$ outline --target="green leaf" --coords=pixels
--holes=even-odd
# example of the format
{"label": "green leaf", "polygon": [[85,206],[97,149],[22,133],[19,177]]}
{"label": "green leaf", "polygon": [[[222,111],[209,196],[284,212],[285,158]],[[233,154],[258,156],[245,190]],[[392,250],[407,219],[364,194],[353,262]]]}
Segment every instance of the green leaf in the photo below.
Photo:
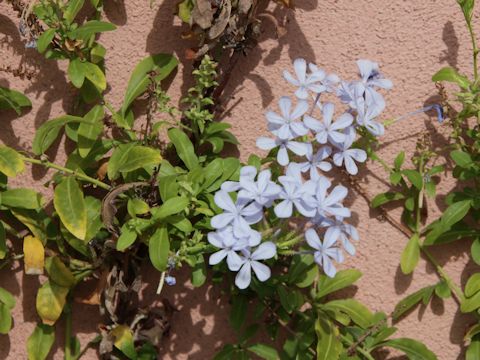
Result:
{"label": "green leaf", "polygon": [[[6,241],[6,234],[4,226],[2,221],[0,221],[0,260],[4,259],[8,251]],[[1,302],[1,298],[0,296],[0,300]]]}
{"label": "green leaf", "polygon": [[419,190],[421,190],[423,186],[423,181],[422,176],[418,171],[414,170],[407,169],[402,171],[402,175],[403,173],[413,185]]}
{"label": "green leaf", "polygon": [[194,151],[193,145],[187,135],[182,131],[176,128],[173,128],[168,131],[169,138],[174,145],[178,155],[183,162],[189,170],[191,170],[198,166],[198,159]]}
{"label": "green leaf", "polygon": [[165,54],[157,54],[155,55],[149,56],[141,61],[135,68],[131,76],[125,93],[125,97],[121,112],[125,115],[129,107],[135,99],[146,91],[150,82],[149,75],[151,72],[155,72],[155,80],[160,81],[167,77],[177,66],[178,60],[173,55]]}
{"label": "green leaf", "polygon": [[480,292],[476,292],[472,297],[466,298],[461,302],[461,310],[463,313],[467,313],[472,312],[477,309],[480,308]]}
{"label": "green leaf", "polygon": [[66,303],[66,297],[69,291],[69,289],[48,281],[42,285],[42,287],[37,291],[36,306],[37,312],[41,319],[44,324],[49,325],[53,325],[60,317],[62,313],[64,307]]}
{"label": "green leaf", "polygon": [[388,340],[375,347],[391,347],[401,351],[405,353],[410,360],[437,360],[436,355],[432,352],[423,344],[415,340],[407,338],[400,338],[396,339]]}
{"label": "green leaf", "polygon": [[330,321],[322,318],[317,318],[315,325],[315,331],[318,339],[317,346],[317,360],[335,360],[339,359],[340,353],[342,346],[338,338],[338,330],[334,324]]}
{"label": "green leaf", "polygon": [[54,327],[43,324],[38,324],[33,332],[27,341],[27,346],[28,360],[45,360],[47,357],[54,343],[55,339],[55,331]]}
{"label": "green leaf", "polygon": [[333,279],[325,275],[320,275],[318,283],[318,291],[316,295],[316,299],[319,299],[324,296],[349,286],[356,282],[362,275],[361,272],[355,269],[350,269],[337,272],[337,273]]}
{"label": "green leaf", "polygon": [[436,82],[443,81],[451,82],[455,83],[464,89],[468,89],[470,85],[468,78],[464,76],[459,74],[456,70],[450,67],[445,67],[439,71],[432,77],[432,81]]}
{"label": "green leaf", "polygon": [[149,256],[152,263],[155,268],[160,271],[166,271],[170,247],[168,231],[166,226],[162,224],[155,232],[151,237],[148,244],[149,248]]}
{"label": "green leaf", "polygon": [[84,122],[80,123],[77,134],[78,134],[78,150],[81,157],[84,158],[88,155],[96,141],[98,137],[103,131],[103,125],[104,111],[103,106],[97,105],[90,110],[84,117]]}
{"label": "green leaf", "polygon": [[111,31],[115,30],[116,26],[112,23],[95,20],[91,20],[86,22],[82,25],[73,31],[70,35],[76,39],[81,39],[87,41],[93,35],[97,33]]}
{"label": "green leaf", "polygon": [[177,13],[180,19],[184,22],[189,24],[190,23],[191,13],[194,7],[194,1],[192,0],[184,0],[178,4],[178,11]]}
{"label": "green leaf", "polygon": [[75,278],[73,274],[70,270],[57,256],[53,256],[46,259],[45,264],[45,268],[49,276],[50,281],[60,286],[67,288],[71,288],[76,283]]}
{"label": "green leaf", "polygon": [[394,310],[392,314],[392,317],[394,321],[398,320],[402,315],[411,310],[421,301],[427,304],[436,286],[427,286],[409,295],[403,299],[396,305]]}
{"label": "green leaf", "polygon": [[158,184],[161,197],[162,201],[165,202],[171,198],[177,196],[179,187],[176,178],[177,180],[177,175],[169,175],[167,176],[159,176],[158,179]]}
{"label": "green leaf", "polygon": [[480,237],[477,237],[472,243],[471,248],[471,252],[472,258],[477,265],[480,265]]}
{"label": "green leaf", "polygon": [[132,218],[137,216],[138,215],[143,215],[149,213],[150,209],[149,205],[144,201],[138,198],[132,198],[134,199],[129,199],[127,205],[127,210],[129,214]]}
{"label": "green leaf", "polygon": [[247,348],[248,350],[263,359],[270,360],[275,360],[279,359],[279,356],[276,350],[272,347],[264,344],[258,343],[253,345],[252,345]]}
{"label": "green leaf", "polygon": [[410,274],[414,270],[418,263],[420,256],[420,249],[419,238],[418,234],[414,234],[410,239],[407,244],[402,253],[401,258],[401,264],[400,262],[401,269],[404,274]]}
{"label": "green leaf", "polygon": [[87,228],[87,213],[83,193],[74,177],[72,176],[68,176],[61,181],[60,184],[56,186],[54,193],[54,207],[66,229],[76,237],[80,239],[85,239]]}
{"label": "green leaf", "polygon": [[4,304],[0,302],[0,334],[9,334],[7,333],[11,330],[12,324],[12,318],[10,309]]}
{"label": "green leaf", "polygon": [[42,207],[42,194],[38,193],[32,189],[24,188],[18,188],[14,189],[10,189],[0,193],[1,205],[8,207],[28,209],[36,209]]}
{"label": "green leaf", "polygon": [[85,75],[82,61],[78,58],[74,58],[76,59],[71,60],[68,67],[67,73],[69,78],[73,85],[77,88],[81,88],[83,85],[85,79]]}
{"label": "green leaf", "polygon": [[23,158],[19,153],[12,149],[6,146],[0,146],[0,171],[8,177],[14,177],[18,174],[24,171],[25,166],[24,163]]}
{"label": "green leaf", "polygon": [[451,295],[451,291],[446,281],[442,280],[435,286],[435,294],[439,297],[443,299],[449,298]]}
{"label": "green leaf", "polygon": [[77,15],[78,13],[82,8],[84,4],[84,0],[69,0],[67,8],[65,11],[63,16],[66,21],[71,24]]}
{"label": "green leaf", "polygon": [[56,32],[56,28],[50,28],[43,32],[37,40],[37,49],[40,53],[44,53],[55,36]]}
{"label": "green leaf", "polygon": [[84,120],[82,118],[69,115],[66,115],[50,120],[44,123],[37,129],[32,145],[32,150],[35,155],[40,155],[44,153],[53,143],[57,138],[62,128],[68,123],[82,122]]}
{"label": "green leaf", "polygon": [[202,286],[205,282],[207,277],[206,274],[206,267],[204,257],[202,254],[198,254],[196,258],[196,262],[194,268],[193,266],[192,275],[192,285],[196,287],[198,287]]}
{"label": "green leaf", "polygon": [[0,110],[11,109],[15,110],[18,115],[21,115],[21,107],[31,107],[32,105],[30,101],[27,96],[18,91],[11,89],[5,88],[0,86]]}
{"label": "green leaf", "polygon": [[108,177],[112,180],[118,177],[118,173],[124,173],[151,166],[158,165],[162,159],[158,150],[144,146],[129,144],[121,145],[115,149],[108,163]]}
{"label": "green leaf", "polygon": [[441,218],[441,221],[445,228],[449,228],[456,223],[463,219],[467,214],[471,207],[471,200],[464,200],[462,201],[456,202],[450,205],[444,212]]}
{"label": "green leaf", "polygon": [[11,293],[4,289],[5,288],[0,287],[0,302],[4,304],[8,309],[13,309],[16,303],[15,299]]}
{"label": "green leaf", "polygon": [[121,234],[117,241],[116,245],[116,249],[119,251],[123,251],[129,247],[136,241],[137,237],[137,232],[129,226],[127,225],[129,224],[124,224],[121,229]]}
{"label": "green leaf", "polygon": [[460,150],[455,150],[450,153],[450,156],[456,164],[458,166],[462,168],[469,168],[473,163],[471,156],[467,153]]}
{"label": "green leaf", "polygon": [[392,201],[403,199],[406,197],[401,193],[397,192],[384,192],[386,193],[377,194],[379,195],[375,196],[370,205],[374,208],[376,208]]}
{"label": "green leaf", "polygon": [[98,90],[103,91],[106,89],[106,80],[105,75],[98,65],[88,62],[84,62],[83,65],[83,72],[85,77],[93,83]]}
{"label": "green leaf", "polygon": [[468,280],[465,287],[465,291],[464,292],[466,297],[471,297],[476,293],[480,291],[480,273],[474,273]]}
{"label": "green leaf", "polygon": [[405,152],[403,151],[401,151],[396,157],[394,161],[394,166],[396,170],[400,170],[400,169],[404,162],[405,158]]}
{"label": "green leaf", "polygon": [[480,359],[480,339],[475,339],[472,341],[471,342],[466,351],[466,355],[465,360],[476,360]]}
{"label": "green leaf", "polygon": [[188,198],[184,196],[175,196],[177,197],[170,198],[159,207],[155,209],[152,209],[152,218],[155,220],[160,220],[165,218],[169,216],[177,214],[181,212],[187,207],[190,202]]}
{"label": "green leaf", "polygon": [[342,300],[336,300],[330,301],[323,306],[324,309],[329,309],[335,311],[339,311],[346,314],[352,321],[363,329],[367,329],[372,323],[373,319],[373,315],[371,311],[364,305],[358,301],[353,299],[344,299]]}

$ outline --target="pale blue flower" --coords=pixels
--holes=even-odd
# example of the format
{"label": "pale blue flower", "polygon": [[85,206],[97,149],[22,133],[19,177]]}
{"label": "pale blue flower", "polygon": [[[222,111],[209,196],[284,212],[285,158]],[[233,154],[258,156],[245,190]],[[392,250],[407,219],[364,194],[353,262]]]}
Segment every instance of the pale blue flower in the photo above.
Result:
{"label": "pale blue flower", "polygon": [[255,246],[259,244],[261,240],[261,235],[257,232],[252,232],[250,236],[241,238],[235,237],[232,226],[229,226],[215,232],[211,232],[207,235],[209,243],[221,250],[210,255],[209,262],[210,265],[216,265],[226,258],[228,267],[232,271],[238,271],[243,262],[243,261],[236,251],[240,251],[251,246]]}
{"label": "pale blue flower", "polygon": [[379,87],[385,89],[390,89],[394,86],[391,81],[383,77],[379,70],[378,63],[369,60],[361,59],[357,61],[357,67],[358,65],[360,75],[362,79],[362,83],[367,87]]}
{"label": "pale blue flower", "polygon": [[[337,84],[340,82],[340,78],[335,74],[326,74],[325,71],[319,68],[314,64],[310,63],[309,65],[309,69],[312,75],[313,74],[319,74],[315,77],[321,78],[320,83],[323,85],[324,89],[322,92],[326,91],[327,92],[335,92]],[[321,92],[317,92],[317,94],[319,93]]]}
{"label": "pale blue flower", "polygon": [[326,233],[323,242],[320,239],[316,231],[310,228],[306,231],[305,236],[307,242],[309,246],[316,250],[314,253],[314,257],[315,261],[318,265],[322,267],[326,275],[333,278],[337,271],[332,261],[333,260],[341,264],[344,260],[343,254],[339,248],[334,246],[337,239],[334,238],[330,232],[330,234]]}
{"label": "pale blue flower", "polygon": [[356,250],[353,244],[350,240],[359,241],[359,236],[358,232],[355,227],[350,224],[344,223],[342,218],[339,217],[334,219],[329,218],[325,218],[320,222],[316,224],[321,227],[326,227],[331,232],[331,236],[341,243],[346,252],[351,255],[355,255]]}
{"label": "pale blue flower", "polygon": [[333,156],[333,161],[336,166],[340,167],[344,165],[347,172],[351,175],[356,175],[358,172],[358,168],[355,162],[365,162],[367,158],[367,154],[364,150],[351,147],[355,138],[355,133],[354,129],[348,129],[346,138],[344,142],[340,144],[335,144],[337,150]]}
{"label": "pale blue flower", "polygon": [[344,129],[351,125],[353,121],[353,117],[350,113],[345,113],[338,118],[334,123],[333,118],[335,108],[333,103],[328,103],[323,105],[322,111],[323,117],[323,121],[319,121],[308,115],[304,116],[304,122],[307,127],[314,131],[316,140],[321,144],[326,144],[328,141],[332,143],[340,143],[345,140],[345,136],[342,131]]}
{"label": "pale blue flower", "polygon": [[282,188],[271,180],[271,171],[267,169],[268,170],[263,170],[258,174],[257,181],[253,179],[244,177],[240,179],[240,185],[241,189],[238,193],[238,199],[248,201],[254,201],[262,206],[269,207],[272,203],[278,196]]}
{"label": "pale blue flower", "polygon": [[335,186],[331,192],[327,193],[328,189],[331,187],[331,183],[325,176],[320,176],[316,184],[316,192],[314,200],[315,204],[309,203],[310,206],[315,206],[319,215],[324,217],[331,216],[348,217],[351,215],[350,210],[342,205],[342,202],[348,194],[348,189],[341,185]]}
{"label": "pale blue flower", "polygon": [[263,218],[262,206],[255,202],[249,203],[245,201],[238,200],[234,203],[229,194],[223,190],[219,190],[214,197],[215,204],[225,211],[224,212],[211,218],[211,226],[217,229],[221,229],[232,223],[234,236],[241,237],[248,236],[251,231],[249,224],[255,224]]}
{"label": "pale blue flower", "polygon": [[170,286],[172,286],[176,285],[176,278],[170,275],[167,275],[165,278],[165,283]]}
{"label": "pale blue flower", "polygon": [[[288,218],[292,216],[293,212],[293,206],[303,215],[307,217],[313,217],[317,211],[313,205],[314,201],[315,182],[311,181],[303,182],[295,176],[279,176],[279,182],[283,185],[282,190],[279,195],[279,199],[284,199],[275,206],[274,211],[277,217],[282,218]],[[299,168],[297,173],[300,173]]]}
{"label": "pale blue flower", "polygon": [[314,155],[313,152],[313,148],[310,144],[306,157],[308,161],[299,163],[301,171],[305,172],[309,171],[310,179],[317,179],[319,175],[318,170],[327,172],[332,169],[332,165],[328,162],[323,160],[328,158],[332,153],[332,149],[328,146],[324,146],[319,149]]}
{"label": "pale blue flower", "polygon": [[326,90],[325,86],[320,82],[325,79],[326,74],[322,71],[316,71],[310,74],[307,74],[307,62],[303,59],[299,58],[294,61],[294,67],[296,78],[286,70],[283,73],[285,80],[298,88],[295,92],[296,97],[300,99],[307,99],[309,95],[309,91],[317,94],[322,92]]}
{"label": "pale blue flower", "polygon": [[284,96],[279,99],[279,107],[281,112],[281,116],[273,111],[269,111],[265,114],[268,121],[268,130],[281,139],[289,139],[306,135],[308,130],[302,121],[295,121],[302,117],[308,110],[308,103],[303,100],[299,100],[294,110],[292,112],[292,103],[289,97]]}
{"label": "pale blue flower", "polygon": [[374,136],[382,136],[384,133],[384,125],[381,123],[375,120],[381,113],[384,109],[385,105],[384,101],[380,94],[373,92],[368,91],[365,93],[365,97],[361,96],[356,99],[356,106],[357,114],[356,121],[358,125],[363,126]]}
{"label": "pale blue flower", "polygon": [[260,262],[260,260],[266,260],[272,258],[276,255],[276,245],[272,242],[264,242],[257,247],[252,253],[250,249],[246,249],[242,250],[242,264],[240,269],[236,276],[235,281],[236,286],[241,289],[247,288],[251,282],[251,273],[252,269],[259,281],[263,282],[269,279],[271,275],[271,271],[268,266]]}
{"label": "pale blue flower", "polygon": [[295,154],[301,156],[305,156],[308,150],[308,145],[305,143],[294,141],[291,139],[287,139],[283,140],[278,137],[274,139],[265,137],[258,137],[256,143],[257,147],[263,150],[270,150],[274,148],[279,147],[277,155],[277,160],[280,165],[284,166],[288,165],[290,161],[288,151],[289,150]]}

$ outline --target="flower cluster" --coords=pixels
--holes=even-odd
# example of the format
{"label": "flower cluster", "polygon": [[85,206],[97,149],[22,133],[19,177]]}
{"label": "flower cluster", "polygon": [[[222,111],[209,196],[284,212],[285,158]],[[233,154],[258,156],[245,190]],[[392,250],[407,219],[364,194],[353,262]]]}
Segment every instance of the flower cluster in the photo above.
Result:
{"label": "flower cluster", "polygon": [[[209,262],[213,266],[225,259],[229,270],[237,272],[235,283],[242,290],[250,285],[252,270],[259,281],[266,281],[271,275],[271,269],[262,261],[277,257],[277,246],[271,238],[263,241],[261,233],[254,229],[256,223],[271,218],[265,215],[272,211],[277,218],[288,219],[299,217],[304,218],[305,238],[309,250],[302,248],[298,253],[310,253],[328,276],[333,277],[336,272],[334,261],[340,263],[344,260],[342,249],[351,255],[356,252],[351,240],[360,240],[356,229],[343,221],[351,216],[351,211],[342,204],[348,193],[348,189],[341,185],[333,187],[331,181],[324,176],[333,166],[344,167],[350,175],[356,175],[358,171],[357,163],[366,161],[367,155],[365,151],[354,147],[360,126],[375,136],[384,134],[384,126],[376,120],[385,107],[385,102],[377,88],[389,89],[392,85],[390,81],[382,77],[376,63],[366,60],[357,61],[361,79],[349,82],[340,80],[338,76],[326,73],[314,65],[302,59],[294,61],[295,77],[286,70],[283,75],[287,82],[297,87],[295,92],[296,104],[288,96],[281,97],[278,103],[280,112],[269,111],[265,114],[272,137],[259,137],[256,145],[263,150],[271,150],[279,165],[286,168],[284,174],[273,181],[271,170],[258,171],[254,166],[244,166],[241,170],[239,182],[225,182],[215,196],[215,204],[224,211],[212,218],[211,225],[216,231],[208,234],[208,241],[220,250],[211,255]],[[324,93],[335,94],[340,101],[346,105],[347,111],[335,118],[335,105],[330,102],[321,103],[320,96]],[[322,117],[317,119],[316,110]]]}

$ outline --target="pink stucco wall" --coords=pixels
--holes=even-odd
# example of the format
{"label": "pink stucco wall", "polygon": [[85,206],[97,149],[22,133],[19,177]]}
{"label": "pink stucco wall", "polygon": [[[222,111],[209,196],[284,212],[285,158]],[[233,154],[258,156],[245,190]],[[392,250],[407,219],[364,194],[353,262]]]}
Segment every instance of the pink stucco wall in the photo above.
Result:
{"label": "pink stucco wall", "polygon": [[[234,102],[241,100],[225,120],[231,124],[241,143],[240,156],[245,159],[250,152],[257,152],[254,139],[266,131],[263,113],[280,96],[291,90],[281,79],[281,70],[290,66],[292,59],[302,57],[344,77],[352,78],[356,71],[355,59],[367,58],[380,62],[383,72],[396,84],[386,97],[388,103],[385,118],[395,117],[423,106],[436,92],[430,76],[439,68],[448,64],[470,73],[471,63],[468,36],[455,0],[298,0],[296,13],[276,11],[284,19],[288,34],[277,41],[273,31],[265,31],[259,47],[251,51],[235,70],[230,86],[236,89]],[[158,0],[152,9],[148,0],[116,1],[105,0],[107,18],[118,25],[117,31],[102,35],[101,41],[107,48],[107,76],[111,89],[106,97],[115,105],[120,104],[132,66],[149,53],[174,52],[182,61],[179,72],[170,89],[173,98],[177,99],[182,87],[183,71],[190,71],[190,64],[185,58],[180,26],[172,16],[175,0]],[[48,119],[64,113],[72,104],[74,91],[64,78],[65,63],[44,60],[33,50],[25,49],[19,38],[16,17],[6,2],[0,2],[0,67],[24,65],[34,74],[31,80],[18,78],[0,71],[0,85],[7,85],[25,92],[33,101],[33,109],[21,117],[1,113],[0,141],[15,148],[28,150],[36,127]],[[369,209],[365,200],[352,192],[349,198],[361,236],[357,257],[347,259],[343,267],[356,267],[364,273],[354,296],[376,310],[391,312],[398,300],[421,287],[437,281],[435,271],[422,260],[413,276],[403,276],[398,265],[401,252],[407,239],[388,223],[379,221],[377,213]],[[218,291],[207,288],[193,289],[181,281],[178,286],[165,289],[165,294],[182,310],[175,315],[171,339],[165,342],[165,359],[209,359],[219,345],[236,337],[228,325],[228,303],[221,299]],[[417,338],[425,342],[443,360],[462,358],[460,351],[465,330],[474,320],[461,314],[453,299],[419,308],[398,324],[398,335]],[[13,272],[0,270],[0,285],[13,292],[19,300],[14,312],[15,326],[9,337],[0,336],[0,358],[25,359],[25,343],[36,322],[34,293],[39,279],[23,275],[18,265]],[[426,130],[439,134],[434,138],[441,144],[445,131],[436,126],[434,117],[422,115],[392,126],[383,138],[382,155],[389,160],[400,150],[413,151],[418,134]],[[469,243],[463,245],[445,246],[432,251],[457,282],[463,282],[475,269],[468,257]],[[88,341],[94,332],[98,314],[95,307],[76,305],[75,329],[83,342]],[[369,164],[366,171],[364,185],[372,195],[385,188],[385,175],[377,165]],[[49,178],[42,169],[33,169],[15,180],[15,185],[31,186],[33,181],[40,184]],[[439,203],[429,202],[431,219],[439,215]],[[55,161],[63,162],[65,149],[61,142]],[[440,186],[442,194],[448,193],[453,184],[447,181]],[[151,291],[147,292],[146,301],[157,300]],[[90,350],[85,358],[96,359],[96,353]],[[61,358],[61,349],[57,349],[55,358]]]}

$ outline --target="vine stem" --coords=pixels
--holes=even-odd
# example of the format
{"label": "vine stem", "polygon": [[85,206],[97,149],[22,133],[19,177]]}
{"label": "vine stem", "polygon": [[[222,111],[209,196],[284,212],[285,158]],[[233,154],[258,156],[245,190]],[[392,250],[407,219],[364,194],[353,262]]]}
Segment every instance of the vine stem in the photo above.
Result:
{"label": "vine stem", "polygon": [[[357,351],[363,355],[366,359],[371,360],[375,360],[373,356],[367,351],[360,346],[359,347],[358,345],[354,347],[355,351]],[[344,335],[340,334],[340,336],[341,340],[351,347],[356,344],[351,340],[349,339]]]}
{"label": "vine stem", "polygon": [[473,50],[473,62],[475,83],[478,79],[478,57],[479,49],[477,48],[475,34],[471,23],[471,19],[469,22],[467,19],[467,25],[468,29],[471,39]]}
{"label": "vine stem", "polygon": [[79,179],[90,183],[103,189],[107,190],[111,190],[111,186],[99,180],[78,172],[45,160],[41,160],[28,157],[24,157],[23,160],[30,163],[40,165],[48,168],[52,168],[60,171],[64,173],[72,175]]}

